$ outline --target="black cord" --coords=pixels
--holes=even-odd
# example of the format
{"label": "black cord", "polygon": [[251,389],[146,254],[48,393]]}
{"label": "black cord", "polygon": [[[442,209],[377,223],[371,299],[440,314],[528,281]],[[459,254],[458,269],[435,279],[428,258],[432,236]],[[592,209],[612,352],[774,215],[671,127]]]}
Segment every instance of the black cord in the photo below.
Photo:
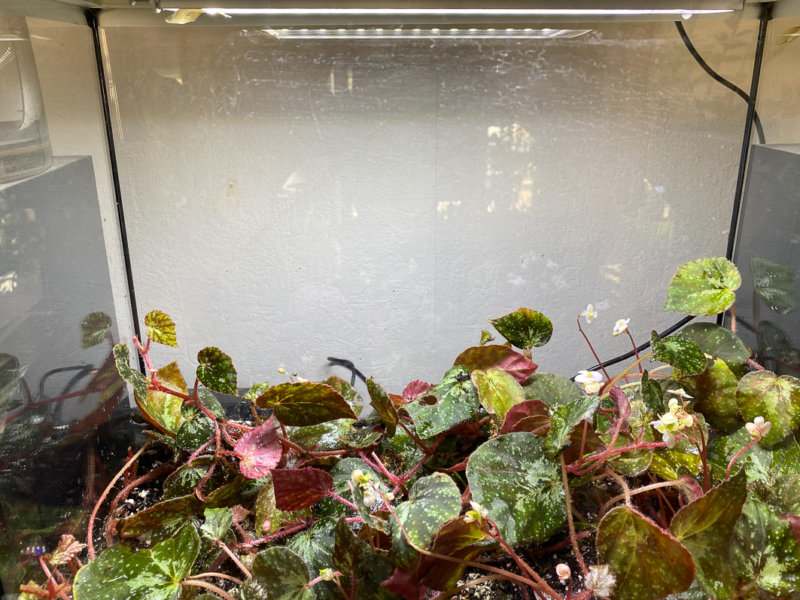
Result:
{"label": "black cord", "polygon": [[366,379],[365,375],[358,370],[353,362],[347,359],[338,358],[332,357],[326,357],[330,364],[341,366],[346,368],[351,371],[351,379],[350,383],[352,387],[353,386],[357,377],[366,383],[367,377]]}
{"label": "black cord", "polygon": [[[104,67],[97,15],[99,9],[89,9],[84,12],[87,23],[91,30],[95,54],[105,127],[109,159],[110,164],[123,252],[134,332],[138,339],[142,339],[139,323],[139,319],[134,286],[133,273],[123,207],[121,187],[116,154],[107,84]],[[137,353],[139,367],[142,373],[146,373],[143,358]]]}
{"label": "black cord", "polygon": [[[763,128],[755,108],[756,97],[766,35],[767,24],[771,17],[772,3],[764,3],[762,7],[751,85],[750,95],[740,88],[714,71],[700,55],[694,46],[680,21],[674,22],[684,44],[698,64],[715,80],[741,97],[748,105],[745,123],[745,132],[740,157],[736,188],[726,255],[728,259],[732,259],[736,233],[741,206],[744,180],[746,169],[751,131],[755,127],[759,143],[765,144]],[[693,320],[695,316],[688,316],[659,334],[663,338],[676,331]],[[635,356],[634,350],[603,362],[603,366],[611,366]],[[648,342],[637,347],[637,353],[651,347]],[[601,365],[597,364],[587,370],[593,371],[601,369]],[[721,324],[723,314],[719,315],[717,324]]]}
{"label": "black cord", "polygon": [[[680,35],[683,42],[693,58],[703,69],[710,77],[735,93],[743,99],[746,103],[750,104],[752,95],[752,89],[750,95],[730,81],[721,76],[709,66],[696,49],[689,37],[681,21],[676,21],[675,25]],[[765,138],[763,128],[758,114],[754,112],[754,121],[759,143],[764,144]]]}

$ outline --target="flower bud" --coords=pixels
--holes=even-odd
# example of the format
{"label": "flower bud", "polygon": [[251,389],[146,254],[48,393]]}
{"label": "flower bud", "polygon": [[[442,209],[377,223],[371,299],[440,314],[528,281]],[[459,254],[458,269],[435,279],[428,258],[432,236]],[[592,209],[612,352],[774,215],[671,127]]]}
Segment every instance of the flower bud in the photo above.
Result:
{"label": "flower bud", "polygon": [[555,567],[558,578],[562,581],[566,581],[570,579],[571,575],[571,570],[569,566],[563,563],[560,563]]}

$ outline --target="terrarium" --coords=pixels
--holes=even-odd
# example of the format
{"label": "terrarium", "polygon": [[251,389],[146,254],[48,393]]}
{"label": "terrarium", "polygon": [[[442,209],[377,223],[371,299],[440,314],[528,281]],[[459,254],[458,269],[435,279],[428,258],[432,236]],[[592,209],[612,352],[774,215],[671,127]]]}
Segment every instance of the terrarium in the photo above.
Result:
{"label": "terrarium", "polygon": [[[0,576],[5,596],[91,598],[99,588],[88,559],[128,552],[145,563],[174,545],[197,546],[200,558],[157,596],[260,598],[259,586],[203,577],[198,565],[229,578],[283,580],[260,554],[269,550],[302,584],[268,590],[272,597],[470,597],[482,577],[498,597],[700,598],[715,587],[685,528],[669,529],[682,509],[733,497],[724,546],[758,517],[781,533],[778,563],[730,559],[742,572],[723,572],[717,598],[791,597],[800,548],[792,538],[800,512],[789,502],[797,472],[794,382],[800,368],[797,315],[798,190],[800,7],[791,0],[763,4],[738,0],[624,2],[469,1],[405,2],[128,0],[0,2],[0,15],[25,40],[26,93],[0,89],[0,116],[27,110],[41,162],[0,185]],[[485,447],[546,455],[548,476],[535,485],[555,489],[559,527],[510,532],[489,489],[502,466]],[[627,518],[652,544],[673,548],[677,582],[639,596],[605,543]],[[322,475],[289,475],[290,486],[325,488],[311,505],[278,499],[288,516],[263,508],[275,471],[331,472],[333,488]],[[777,408],[752,408],[735,394],[742,380],[762,368],[788,387]],[[452,506],[425,529],[408,526],[414,499],[424,504],[441,492]],[[187,495],[173,520],[146,522],[135,514]],[[499,539],[481,537],[447,555],[435,536],[477,535],[483,525]],[[415,571],[427,551],[474,563],[456,577],[438,561]],[[698,290],[737,299],[700,305],[675,301]],[[469,408],[461,417],[426,420],[442,403]],[[292,389],[316,417],[281,407]],[[599,568],[607,564],[617,587],[598,587]],[[194,464],[192,475],[179,485],[168,470]],[[369,576],[355,574],[358,560],[375,566]],[[0,25],[0,83],[7,74]],[[113,588],[121,599],[146,592]]]}

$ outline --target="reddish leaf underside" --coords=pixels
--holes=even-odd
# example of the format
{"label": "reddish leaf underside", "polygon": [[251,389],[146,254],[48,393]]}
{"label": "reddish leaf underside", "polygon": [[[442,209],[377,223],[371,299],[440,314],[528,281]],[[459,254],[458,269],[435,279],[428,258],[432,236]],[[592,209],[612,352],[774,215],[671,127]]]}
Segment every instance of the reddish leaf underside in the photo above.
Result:
{"label": "reddish leaf underside", "polygon": [[416,380],[409,383],[405,388],[402,394],[403,402],[407,403],[424,394],[430,390],[433,386],[431,384],[418,380]]}
{"label": "reddish leaf underside", "polygon": [[240,456],[239,469],[245,477],[252,479],[259,479],[267,476],[273,468],[279,464],[282,454],[282,446],[278,438],[273,419],[269,419],[268,421],[242,435],[234,447],[235,452]]}
{"label": "reddish leaf underside", "polygon": [[326,495],[333,486],[333,479],[328,472],[309,467],[301,469],[271,469],[276,506],[279,510],[286,511],[302,510],[311,506]]}
{"label": "reddish leaf underside", "polygon": [[502,426],[500,432],[502,434],[518,431],[525,431],[537,434],[537,435],[546,436],[550,423],[549,409],[547,405],[538,400],[527,400],[513,406],[507,412]]}
{"label": "reddish leaf underside", "polygon": [[521,383],[528,379],[539,366],[507,346],[497,345],[490,346],[478,346],[467,349],[456,358],[454,365],[463,365],[471,371],[476,370],[487,370],[491,368],[498,368],[504,370]]}

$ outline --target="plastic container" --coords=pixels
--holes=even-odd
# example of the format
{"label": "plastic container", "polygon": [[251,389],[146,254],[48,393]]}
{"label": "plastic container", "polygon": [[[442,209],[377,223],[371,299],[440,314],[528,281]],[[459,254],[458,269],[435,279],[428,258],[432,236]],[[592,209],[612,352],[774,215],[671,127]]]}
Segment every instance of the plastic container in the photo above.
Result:
{"label": "plastic container", "polygon": [[0,183],[26,178],[48,169],[52,163],[52,154],[35,63],[25,18],[0,14]]}

